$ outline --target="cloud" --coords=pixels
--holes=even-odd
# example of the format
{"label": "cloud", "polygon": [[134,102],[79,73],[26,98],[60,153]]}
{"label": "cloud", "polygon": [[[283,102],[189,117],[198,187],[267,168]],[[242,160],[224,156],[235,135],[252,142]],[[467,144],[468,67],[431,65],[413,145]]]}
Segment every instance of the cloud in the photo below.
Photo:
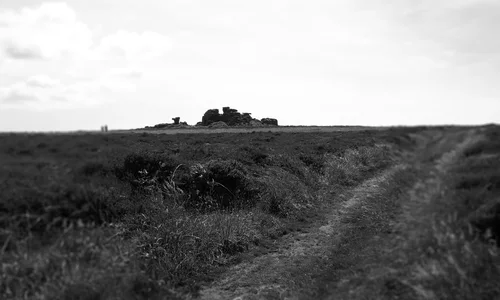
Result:
{"label": "cloud", "polygon": [[114,68],[116,69],[112,69],[105,74],[106,77],[112,77],[122,79],[138,79],[142,78],[143,74],[143,72],[137,69],[131,68]]}
{"label": "cloud", "polygon": [[14,87],[16,86],[9,88],[0,88],[0,103],[13,104],[17,104],[29,102],[35,102],[39,100],[36,95],[31,92],[31,91],[24,89],[21,87]]}
{"label": "cloud", "polygon": [[14,105],[26,104],[28,102],[32,104],[35,103],[44,102],[51,93],[55,91],[58,81],[42,74],[37,76],[34,76],[24,81],[20,81],[5,87],[0,87],[0,103]]}
{"label": "cloud", "polygon": [[136,91],[141,73],[135,70],[123,68],[109,70],[99,77],[92,80],[67,81],[63,82],[46,75],[39,75],[33,76],[23,81],[16,82],[8,86],[0,87],[0,105],[16,106],[20,106],[39,109],[48,109],[95,105],[101,104],[105,102],[114,101],[112,95],[123,93],[128,93]]}
{"label": "cloud", "polygon": [[164,55],[169,51],[173,43],[165,36],[155,32],[147,31],[141,33],[131,32],[121,30],[113,34],[103,37],[99,44],[94,50],[94,57],[101,59],[123,58],[130,62],[135,63],[155,59]]}
{"label": "cloud", "polygon": [[116,69],[111,69],[100,76],[98,78],[96,81],[102,86],[114,92],[134,92],[137,88],[144,73],[136,69],[128,68],[114,68]]}
{"label": "cloud", "polygon": [[32,8],[24,8],[18,11],[8,11],[0,13],[0,22],[7,25],[0,27],[0,47],[7,57],[14,59],[56,59],[65,56],[77,56],[88,51],[92,44],[92,33],[87,25],[77,20],[74,10],[65,3],[44,3],[39,6]]}
{"label": "cloud", "polygon": [[26,85],[31,87],[46,88],[52,88],[59,85],[60,81],[52,78],[46,75],[38,75],[30,78],[26,81]]}
{"label": "cloud", "polygon": [[58,2],[56,3],[44,3],[37,7],[26,7],[16,11],[8,10],[0,13],[0,37],[0,48],[7,57],[14,59],[47,59],[56,60],[62,58],[91,59],[101,61],[111,59],[123,59],[134,62],[157,58],[165,54],[171,47],[171,41],[165,36],[155,32],[147,31],[138,33],[121,30],[115,33],[105,36],[99,41],[95,41],[91,30],[88,25],[78,20],[75,11],[66,3]]}
{"label": "cloud", "polygon": [[[44,3],[38,6],[26,7],[16,10],[0,10],[0,76],[6,79],[0,83],[0,103],[27,107],[61,105],[92,105],[114,100],[113,94],[134,92],[144,75],[168,53],[172,46],[172,41],[164,35],[151,31],[136,32],[123,30],[103,35],[98,40],[88,25],[78,19],[75,11],[66,3],[59,2],[55,3]],[[50,70],[50,75],[34,75],[46,69]]]}
{"label": "cloud", "polygon": [[377,2],[384,11],[386,17],[409,29],[414,37],[439,45],[443,50],[460,55],[483,54],[494,54],[500,52],[500,42],[497,36],[497,30],[500,26],[500,2],[496,0],[444,0],[440,1],[428,0],[415,1],[411,0],[394,1],[383,0]]}
{"label": "cloud", "polygon": [[22,46],[14,44],[14,42],[13,41],[9,41],[5,43],[4,50],[6,55],[11,58],[16,59],[43,59],[43,55],[41,49],[36,45],[26,45]]}

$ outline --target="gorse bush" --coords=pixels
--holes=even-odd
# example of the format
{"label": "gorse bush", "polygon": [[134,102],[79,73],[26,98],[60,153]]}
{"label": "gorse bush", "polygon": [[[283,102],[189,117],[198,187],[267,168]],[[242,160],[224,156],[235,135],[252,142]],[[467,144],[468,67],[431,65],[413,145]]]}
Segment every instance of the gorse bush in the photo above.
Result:
{"label": "gorse bush", "polygon": [[123,180],[133,181],[135,179],[142,177],[146,174],[151,177],[156,177],[160,180],[167,180],[171,176],[173,172],[182,162],[174,158],[170,155],[162,153],[155,153],[147,151],[141,151],[143,152],[129,154],[125,157],[121,166],[115,166],[115,173],[117,177]]}
{"label": "gorse bush", "polygon": [[211,208],[223,208],[251,206],[257,192],[253,184],[253,180],[242,164],[234,160],[222,160],[211,160],[206,163],[193,165],[190,169],[190,177],[185,185],[188,193],[186,205],[190,207],[202,208],[206,209]]}
{"label": "gorse bush", "polygon": [[[131,170],[130,174],[137,169],[139,169],[133,177],[122,177],[128,179],[135,191],[151,194],[159,193],[167,201],[173,201],[187,208],[199,209],[203,210],[222,209],[251,206],[257,192],[254,186],[253,181],[244,165],[234,160],[227,160],[218,159],[210,160],[205,163],[196,163],[191,166],[180,164],[174,168],[173,164],[167,165],[160,161],[148,160],[147,164],[141,163],[133,164],[145,167],[144,169],[123,167],[124,169]],[[145,161],[134,156],[133,161]]]}

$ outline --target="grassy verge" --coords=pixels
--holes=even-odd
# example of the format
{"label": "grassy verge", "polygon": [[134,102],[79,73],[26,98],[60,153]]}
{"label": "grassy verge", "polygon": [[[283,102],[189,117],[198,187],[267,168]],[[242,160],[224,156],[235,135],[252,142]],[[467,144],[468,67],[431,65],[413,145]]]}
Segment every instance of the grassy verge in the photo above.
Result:
{"label": "grassy verge", "polygon": [[500,260],[498,248],[500,244],[500,174],[500,130],[492,126],[484,131],[484,139],[478,141],[465,148],[458,159],[449,169],[444,178],[443,192],[434,198],[436,211],[433,220],[423,233],[422,237],[408,246],[417,248],[419,256],[406,258],[411,266],[407,284],[411,287],[416,298],[427,299],[495,299],[500,297],[500,289],[498,285],[500,278]]}
{"label": "grassy verge", "polygon": [[[498,201],[500,194],[500,157],[499,128],[493,127],[482,132],[484,138],[476,140],[457,152],[455,159],[449,160],[449,164],[430,171],[424,166],[418,165],[416,170],[420,178],[407,195],[404,219],[379,246],[382,251],[374,251],[374,259],[368,260],[355,280],[349,282],[350,298],[355,299],[366,297],[372,299],[496,299],[500,297],[500,290],[498,286],[500,279],[500,260],[498,248],[499,244],[500,205]],[[437,152],[430,148],[430,160],[434,160]],[[450,144],[436,145],[443,149],[451,149]]]}

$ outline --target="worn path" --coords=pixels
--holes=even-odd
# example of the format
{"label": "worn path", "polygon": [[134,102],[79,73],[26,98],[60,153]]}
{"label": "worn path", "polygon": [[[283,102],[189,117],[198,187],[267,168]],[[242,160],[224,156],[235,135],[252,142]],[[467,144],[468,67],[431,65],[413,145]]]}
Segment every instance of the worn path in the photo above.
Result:
{"label": "worn path", "polygon": [[[439,177],[456,158],[462,148],[474,141],[474,131],[464,132],[449,136],[438,130],[421,133],[413,137],[419,144],[413,153],[404,153],[399,163],[369,179],[353,189],[341,195],[337,196],[325,212],[325,218],[309,227],[306,232],[296,232],[283,237],[277,250],[232,267],[217,281],[201,290],[199,299],[314,299],[321,298],[340,299],[363,298],[367,291],[356,291],[352,286],[357,281],[379,276],[385,272],[390,272],[377,264],[375,252],[379,253],[384,250],[378,249],[393,231],[405,230],[400,221],[420,217],[414,213],[415,203],[421,203],[419,192],[432,188],[435,193],[439,193]],[[415,171],[430,177],[412,179]],[[434,153],[437,159],[429,160],[429,153]],[[404,184],[413,180],[406,189]]]}

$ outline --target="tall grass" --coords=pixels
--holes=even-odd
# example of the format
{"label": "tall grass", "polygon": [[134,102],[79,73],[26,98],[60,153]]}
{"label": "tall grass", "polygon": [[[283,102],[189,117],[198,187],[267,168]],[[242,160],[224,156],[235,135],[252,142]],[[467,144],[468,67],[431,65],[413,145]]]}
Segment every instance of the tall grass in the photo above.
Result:
{"label": "tall grass", "polygon": [[410,260],[409,276],[407,284],[412,287],[419,299],[496,299],[500,294],[500,288],[497,283],[500,278],[500,260],[498,248],[489,244],[485,244],[478,239],[471,239],[472,227],[468,230],[460,227],[457,223],[461,222],[455,217],[449,214],[449,217],[439,220],[435,220],[423,240],[419,240],[417,245],[410,246],[419,250],[419,256]]}
{"label": "tall grass", "polygon": [[325,161],[323,181],[327,186],[351,186],[359,182],[369,174],[375,171],[380,170],[386,167],[394,161],[394,156],[389,146],[383,144],[372,147],[360,147],[356,149],[347,149],[343,155],[325,154],[324,161]]}
{"label": "tall grass", "polygon": [[460,300],[485,299],[500,299],[500,253],[498,248],[500,236],[496,231],[500,224],[498,198],[500,194],[499,183],[500,143],[493,139],[487,139],[480,136],[475,138],[474,142],[463,148],[451,165],[445,168],[440,182],[434,182],[435,186],[430,186],[419,194],[421,209],[416,206],[414,214],[421,219],[414,219],[407,227],[409,234],[403,236],[393,255],[400,269],[394,276],[398,278],[397,281],[411,290],[405,297],[409,299],[456,299]]}

